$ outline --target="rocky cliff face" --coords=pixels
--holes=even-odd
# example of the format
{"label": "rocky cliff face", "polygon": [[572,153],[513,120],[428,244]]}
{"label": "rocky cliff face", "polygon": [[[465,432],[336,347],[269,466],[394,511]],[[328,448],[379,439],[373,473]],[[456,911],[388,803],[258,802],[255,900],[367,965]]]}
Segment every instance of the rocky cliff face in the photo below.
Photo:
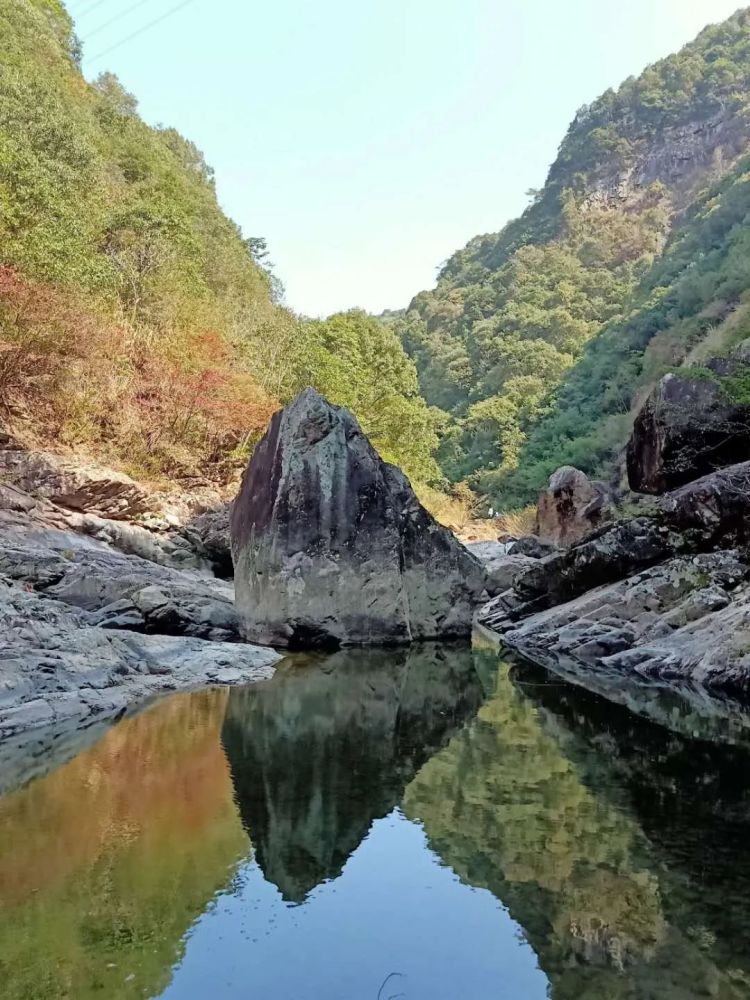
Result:
{"label": "rocky cliff face", "polygon": [[309,388],[273,419],[269,430],[254,452],[232,511],[231,526],[237,607],[244,621],[247,637],[273,646],[292,647],[411,642],[418,639],[469,635],[475,606],[484,589],[485,573],[477,560],[420,505],[403,473],[381,460],[349,412],[333,405]]}
{"label": "rocky cliff face", "polygon": [[627,166],[608,165],[588,177],[586,204],[614,206],[626,204],[640,191],[658,182],[669,188],[675,207],[683,206],[699,186],[704,187],[712,177],[719,177],[730,164],[746,151],[750,137],[750,122],[722,110],[710,118],[698,118],[683,124],[665,128],[654,135],[643,133],[632,140],[632,156]]}

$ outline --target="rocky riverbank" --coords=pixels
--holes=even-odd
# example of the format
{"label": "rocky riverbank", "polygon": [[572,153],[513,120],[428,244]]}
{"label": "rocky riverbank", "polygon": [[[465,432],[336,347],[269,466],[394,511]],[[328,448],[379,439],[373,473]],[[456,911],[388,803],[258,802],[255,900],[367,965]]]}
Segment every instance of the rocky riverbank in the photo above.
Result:
{"label": "rocky riverbank", "polygon": [[[708,433],[706,409],[695,402],[711,395],[717,426],[736,437],[721,441],[724,458],[743,458],[748,440],[743,419],[728,421],[716,389],[696,394],[689,379],[682,394],[670,375],[647,402],[628,451],[628,469],[640,488],[677,479],[685,484],[660,495],[627,494],[568,467],[556,471],[539,503],[536,536],[465,546],[429,516],[400,472],[382,461],[350,414],[308,389],[275,418],[251,461],[234,506],[183,503],[179,516],[126,476],[67,465],[0,440],[0,738],[47,724],[115,715],[157,693],[208,684],[236,684],[269,676],[281,654],[245,640],[304,649],[363,644],[384,645],[468,635],[474,621],[510,649],[598,689],[612,691],[620,678],[681,685],[746,701],[750,690],[750,461],[739,461],[701,476],[715,441]],[[232,570],[237,565],[237,611]]]}
{"label": "rocky riverbank", "polygon": [[[590,686],[616,687],[617,677],[671,683],[748,700],[750,685],[750,461],[738,461],[704,475],[707,464],[748,457],[747,424],[735,404],[730,421],[720,386],[702,380],[698,393],[692,380],[668,375],[654,391],[636,422],[627,455],[631,486],[657,495],[646,498],[633,492],[616,503],[590,505],[594,491],[577,470],[559,470],[539,506],[540,517],[553,520],[547,528],[563,538],[566,526],[578,529],[570,545],[513,572],[509,585],[479,612],[477,623],[499,638],[506,647]],[[714,369],[736,371],[737,359],[715,360]],[[685,484],[658,495],[659,485],[676,481]],[[599,523],[586,525],[585,512],[595,509]]]}
{"label": "rocky riverbank", "polygon": [[149,501],[140,487],[120,475],[55,470],[53,458],[7,449],[0,456],[5,482],[0,484],[0,738],[51,723],[74,722],[116,715],[158,693],[211,684],[243,683],[267,677],[281,657],[275,651],[241,642],[232,583],[214,577],[200,530],[210,531],[211,519],[184,528],[149,511]]}

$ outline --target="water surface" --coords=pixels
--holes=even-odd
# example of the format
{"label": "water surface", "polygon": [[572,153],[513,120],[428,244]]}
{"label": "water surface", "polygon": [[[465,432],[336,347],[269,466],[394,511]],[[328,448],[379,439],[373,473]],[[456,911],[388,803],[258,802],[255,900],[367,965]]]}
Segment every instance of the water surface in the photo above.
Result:
{"label": "water surface", "polygon": [[[0,798],[0,995],[8,1000],[124,1000],[159,997],[168,1000],[434,1000],[680,998],[750,998],[750,753],[739,726],[710,724],[674,699],[629,694],[620,705],[531,666],[505,664],[493,650],[427,646],[409,651],[349,652],[282,668],[272,680],[250,688],[177,695],[115,725],[65,763],[35,761],[33,779]],[[0,753],[3,789],[24,771]]]}

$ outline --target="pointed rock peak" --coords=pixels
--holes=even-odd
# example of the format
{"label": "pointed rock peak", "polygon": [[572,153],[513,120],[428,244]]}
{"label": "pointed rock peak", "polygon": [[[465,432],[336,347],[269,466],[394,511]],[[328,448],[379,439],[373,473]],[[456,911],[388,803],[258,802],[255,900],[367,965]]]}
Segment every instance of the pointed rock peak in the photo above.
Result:
{"label": "pointed rock peak", "polygon": [[276,415],[252,457],[233,508],[231,529],[237,605],[248,637],[273,645],[294,647],[407,642],[417,639],[470,635],[473,613],[485,585],[484,569],[465,547],[422,507],[403,473],[382,460],[348,410],[335,406],[310,387]]}

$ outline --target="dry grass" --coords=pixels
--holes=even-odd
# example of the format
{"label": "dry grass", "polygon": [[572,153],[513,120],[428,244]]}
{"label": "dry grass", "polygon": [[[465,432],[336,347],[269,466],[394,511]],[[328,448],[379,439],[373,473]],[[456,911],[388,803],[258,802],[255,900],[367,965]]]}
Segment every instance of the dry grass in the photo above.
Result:
{"label": "dry grass", "polygon": [[481,510],[486,510],[488,504],[461,483],[449,495],[423,486],[417,490],[420,500],[438,522],[451,530],[464,541],[485,541],[496,540],[500,535],[507,534],[518,537],[535,533],[536,527],[536,506],[532,505],[525,508],[506,512],[494,518],[485,518],[478,516]]}
{"label": "dry grass", "polygon": [[495,519],[498,535],[506,534],[516,537],[520,537],[535,534],[537,513],[536,505],[530,505],[526,507],[505,512]]}
{"label": "dry grass", "polygon": [[466,532],[468,526],[476,521],[476,514],[479,504],[479,500],[473,492],[459,484],[449,495],[426,486],[416,485],[416,491],[421,502],[437,521],[457,534],[462,535]]}

